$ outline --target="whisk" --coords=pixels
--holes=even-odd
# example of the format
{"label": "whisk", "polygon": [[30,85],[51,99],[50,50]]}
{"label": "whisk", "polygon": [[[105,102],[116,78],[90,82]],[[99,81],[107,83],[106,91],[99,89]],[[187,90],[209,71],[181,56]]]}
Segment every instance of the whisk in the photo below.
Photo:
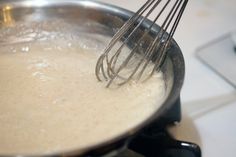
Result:
{"label": "whisk", "polygon": [[[152,77],[155,72],[159,71],[166,57],[167,51],[180,20],[188,1],[189,0],[147,0],[143,6],[127,21],[113,37],[108,45],[97,61],[95,72],[96,76],[99,81],[108,81],[106,87],[109,87],[114,81],[118,86],[123,85],[127,83],[132,80],[141,81],[139,80],[145,81]],[[154,29],[155,23],[161,23],[160,27],[157,32],[153,33],[156,35],[150,40],[148,37]],[[148,23],[148,18],[153,14],[154,10],[158,10],[155,17],[153,21]],[[134,43],[132,47],[128,46],[130,42]],[[147,27],[143,27],[146,23]]]}

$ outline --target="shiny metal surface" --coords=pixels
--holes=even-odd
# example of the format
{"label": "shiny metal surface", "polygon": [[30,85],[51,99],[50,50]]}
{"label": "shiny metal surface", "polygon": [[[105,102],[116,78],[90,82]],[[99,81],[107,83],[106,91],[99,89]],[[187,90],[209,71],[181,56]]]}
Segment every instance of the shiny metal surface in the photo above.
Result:
{"label": "shiny metal surface", "polygon": [[[120,86],[125,84],[132,80],[141,81],[146,81],[153,76],[155,72],[160,70],[160,68],[166,57],[166,53],[168,49],[179,22],[187,4],[188,0],[164,1],[147,0],[140,8],[119,30],[114,36],[100,57],[97,62],[96,69],[96,76],[99,81],[108,81],[106,88],[115,83]],[[150,41],[144,38],[151,32],[152,28],[157,21],[160,25],[160,28],[155,37]],[[156,9],[158,11],[155,16],[155,18],[150,25],[144,31],[140,33],[141,28],[145,22]],[[136,44],[130,50],[125,52],[124,48],[130,41],[130,40]],[[132,69],[128,72],[122,73],[128,69]],[[136,53],[140,53],[139,57],[137,57]],[[164,19],[162,22],[159,20],[163,18]],[[123,40],[121,45],[120,42],[121,40]]]}
{"label": "shiny metal surface", "polygon": [[[126,10],[94,1],[84,0],[79,1],[77,0],[42,0],[38,1],[30,0],[0,0],[0,29],[14,27],[19,23],[28,23],[42,21],[62,20],[72,25],[78,25],[78,28],[86,32],[106,35],[111,36],[115,33],[132,14],[132,13]],[[173,42],[169,50],[167,58],[161,70],[164,72],[164,78],[165,76],[167,94],[166,99],[161,108],[149,119],[135,128],[118,137],[116,137],[112,140],[93,146],[89,147],[82,151],[74,150],[66,152],[57,152],[49,154],[30,155],[33,156],[93,156],[90,154],[105,154],[108,150],[120,148],[117,150],[124,148],[129,142],[131,138],[143,128],[162,116],[174,103],[179,98],[179,94],[183,83],[184,75],[184,62],[182,54],[177,44]],[[150,33],[150,39],[159,28],[155,24],[154,31]],[[0,36],[0,46],[9,40],[5,39]],[[78,29],[73,29],[68,31],[71,33],[76,33]],[[24,154],[15,154],[14,156],[24,156]],[[148,21],[144,26],[148,25]],[[133,45],[132,41],[129,45]],[[92,22],[92,25],[88,24]],[[7,156],[5,155],[0,155],[1,156]]]}

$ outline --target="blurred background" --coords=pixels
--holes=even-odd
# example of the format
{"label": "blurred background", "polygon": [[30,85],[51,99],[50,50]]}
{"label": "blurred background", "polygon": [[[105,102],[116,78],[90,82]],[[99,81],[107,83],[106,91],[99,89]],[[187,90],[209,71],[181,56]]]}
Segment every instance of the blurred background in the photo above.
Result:
{"label": "blurred background", "polygon": [[[177,139],[189,141],[197,143],[202,148],[203,157],[220,157],[225,156],[230,157],[234,157],[236,153],[236,93],[235,89],[236,75],[236,54],[234,48],[236,45],[236,0],[190,0],[185,11],[174,37],[182,50],[185,59],[186,71],[185,82],[181,94],[183,118],[180,124],[170,127],[170,131]],[[99,1],[119,6],[135,12],[146,0],[99,0]]]}

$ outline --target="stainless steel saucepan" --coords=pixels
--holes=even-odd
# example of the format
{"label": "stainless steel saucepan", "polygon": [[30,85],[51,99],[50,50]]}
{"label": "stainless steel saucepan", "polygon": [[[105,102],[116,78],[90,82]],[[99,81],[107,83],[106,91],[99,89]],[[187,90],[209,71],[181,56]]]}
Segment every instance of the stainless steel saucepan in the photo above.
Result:
{"label": "stainless steel saucepan", "polygon": [[[110,36],[112,36],[133,13],[118,7],[94,1],[82,0],[43,0],[39,1],[29,0],[0,0],[0,30],[7,27],[14,27],[17,23],[22,22],[30,23],[31,22],[56,20],[59,19],[64,21],[68,24],[78,25],[83,31]],[[103,154],[108,154],[113,150],[118,151],[129,146],[130,142],[146,128],[152,124],[161,125],[161,121],[170,108],[174,107],[175,103],[179,98],[181,89],[184,79],[185,70],[184,61],[181,51],[175,41],[173,40],[166,59],[162,67],[162,72],[163,70],[166,86],[166,92],[167,94],[165,100],[159,109],[144,122],[141,124],[123,134],[105,142],[89,147],[82,151],[76,149],[72,151],[64,152],[63,151],[51,154],[37,154],[34,156],[103,156]],[[195,154],[199,154],[199,149],[195,145],[187,144],[181,146],[181,142],[175,145],[175,147],[183,147],[187,145],[191,150],[195,151]],[[155,36],[155,32],[160,28],[156,25],[149,37],[150,39]],[[151,22],[147,20],[139,30],[143,32],[142,28],[148,27]],[[71,30],[66,30],[76,34],[76,28]],[[7,40],[0,37],[0,42],[3,43]],[[24,156],[24,154],[15,154],[12,156]],[[128,46],[132,47],[135,43],[130,42]],[[0,156],[5,156],[4,154],[0,154]],[[88,24],[92,22],[92,25]]]}

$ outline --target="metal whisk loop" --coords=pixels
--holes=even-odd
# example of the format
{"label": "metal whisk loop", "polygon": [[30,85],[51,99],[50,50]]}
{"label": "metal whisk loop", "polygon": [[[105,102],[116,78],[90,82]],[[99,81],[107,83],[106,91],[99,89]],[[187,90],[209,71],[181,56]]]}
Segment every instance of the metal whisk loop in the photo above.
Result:
{"label": "metal whisk loop", "polygon": [[109,62],[107,54],[111,51],[112,47],[116,44],[117,41],[119,41],[129,28],[131,25],[135,23],[135,22],[144,12],[150,5],[154,0],[148,0],[131,18],[127,21],[113,37],[104,51],[104,52],[99,58],[96,65],[96,75],[98,80],[101,81],[102,81],[99,74],[101,69],[104,78],[107,79],[108,79],[104,69],[104,65],[103,64],[105,58],[106,64],[110,63]]}
{"label": "metal whisk loop", "polygon": [[[155,72],[160,69],[165,59],[168,48],[174,34],[187,4],[188,0],[147,0],[145,4],[128,20],[114,36],[106,48],[103,53],[99,58],[97,62],[95,71],[97,79],[100,81],[104,80],[108,81],[107,86],[108,87],[114,82],[118,85],[122,85],[132,80],[140,80],[145,81],[151,77]],[[146,29],[140,32],[141,28],[147,19],[153,14],[154,10],[158,10],[157,14],[152,22]],[[147,39],[152,30],[155,23],[161,23],[159,30],[156,32],[156,36],[151,41]],[[135,44],[131,48],[127,48],[130,42]]]}

